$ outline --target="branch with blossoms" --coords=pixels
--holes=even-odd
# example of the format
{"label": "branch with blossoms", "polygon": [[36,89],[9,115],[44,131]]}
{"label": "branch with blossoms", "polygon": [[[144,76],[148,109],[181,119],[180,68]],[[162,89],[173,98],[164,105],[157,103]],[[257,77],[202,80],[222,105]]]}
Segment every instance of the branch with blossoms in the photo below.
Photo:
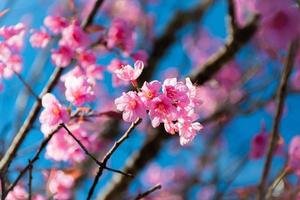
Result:
{"label": "branch with blossoms", "polygon": [[[300,34],[297,24],[300,19],[299,8],[294,0],[283,1],[277,0],[254,1],[244,0],[226,0],[227,15],[217,14],[227,18],[227,38],[223,40],[214,36],[215,29],[211,27],[221,17],[211,18],[212,10],[220,5],[218,1],[211,0],[174,3],[157,0],[127,0],[97,1],[69,0],[64,3],[53,3],[53,11],[43,19],[43,26],[30,30],[37,18],[10,26],[0,27],[0,90],[9,100],[15,97],[8,92],[16,89],[23,106],[18,108],[16,120],[9,118],[15,116],[15,112],[9,111],[11,102],[7,101],[4,107],[10,122],[9,129],[3,127],[3,145],[0,163],[1,199],[68,199],[81,198],[85,193],[87,199],[122,199],[127,197],[151,199],[212,199],[233,198],[238,199],[253,198],[257,191],[267,198],[278,197],[296,198],[300,194],[295,183],[288,178],[299,175],[299,137],[294,137],[287,152],[285,146],[289,143],[284,124],[279,135],[280,117],[290,117],[297,109],[286,109],[284,103],[289,106],[298,95],[300,90],[299,57],[295,50],[288,53],[287,48]],[[34,78],[27,78],[29,67],[23,67],[24,63],[30,63],[26,54],[31,51],[41,51],[41,61],[31,71]],[[269,117],[276,109],[274,88],[280,76],[284,77],[280,87],[279,104],[273,130],[269,132]],[[254,162],[259,159],[266,159],[262,177],[249,176],[246,171],[250,166],[248,161]],[[278,169],[271,163],[274,156],[279,156],[286,162],[277,177],[273,177],[270,185],[267,177]],[[22,99],[22,92],[18,85],[10,85],[16,77],[23,85],[22,89],[28,93],[27,99]],[[244,184],[242,173],[254,183],[261,178],[261,186]],[[0,13],[0,17],[15,12],[11,7]],[[171,13],[169,23],[164,23],[166,18],[160,12]],[[246,152],[245,158],[238,164],[241,159],[234,159],[242,152]],[[287,70],[281,70],[284,60],[289,60]],[[41,132],[42,141],[32,143]],[[228,166],[238,166],[228,174]],[[103,171],[113,171],[112,178]],[[39,79],[47,84],[37,84]],[[27,108],[33,103],[32,107],[27,114]],[[52,75],[43,76],[52,70]],[[23,124],[21,118],[26,114]],[[230,150],[238,147],[237,152]],[[104,184],[108,186],[98,190]],[[13,129],[19,129],[13,134]],[[128,129],[123,128],[130,124]]]}

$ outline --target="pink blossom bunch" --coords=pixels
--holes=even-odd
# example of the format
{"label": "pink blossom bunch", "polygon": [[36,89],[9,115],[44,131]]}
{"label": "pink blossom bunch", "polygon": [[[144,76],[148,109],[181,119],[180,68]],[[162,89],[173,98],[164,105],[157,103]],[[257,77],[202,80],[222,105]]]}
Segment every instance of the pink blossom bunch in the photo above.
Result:
{"label": "pink blossom bunch", "polygon": [[74,186],[75,182],[75,178],[70,174],[68,174],[61,170],[52,170],[49,177],[48,178],[48,189],[51,194],[52,194],[54,199],[71,199],[73,194],[72,193],[72,187]]}
{"label": "pink blossom bunch", "polygon": [[196,107],[200,104],[199,88],[193,86],[188,77],[184,83],[174,78],[170,79],[167,79],[162,83],[158,81],[145,82],[139,92],[131,91],[126,93],[124,92],[121,97],[117,98],[115,101],[116,106],[119,111],[123,111],[123,119],[128,122],[132,122],[139,118],[145,118],[146,112],[148,112],[153,127],[156,128],[163,122],[166,131],[171,134],[179,133],[181,145],[184,145],[192,141],[198,131],[202,130],[202,125],[196,121],[198,118],[198,113]]}
{"label": "pink blossom bunch", "polygon": [[2,40],[0,40],[0,81],[4,78],[10,78],[15,72],[19,73],[22,69],[22,58],[20,54],[20,52],[24,45],[25,28],[25,24],[19,23],[13,26],[4,26],[0,28],[0,38],[2,38]]}
{"label": "pink blossom bunch", "polygon": [[49,93],[46,93],[42,98],[42,105],[44,109],[41,114],[39,119],[41,123],[41,131],[46,135],[50,133],[52,131],[61,123],[66,123],[69,121],[70,117],[67,111],[66,107],[65,107],[59,103],[55,96]]}
{"label": "pink blossom bunch", "polygon": [[120,18],[118,18],[113,20],[111,25],[108,31],[107,40],[107,45],[109,49],[116,47],[122,49],[125,55],[130,55],[134,49],[135,47],[135,35],[134,28],[131,24],[124,20]]}
{"label": "pink blossom bunch", "polygon": [[40,31],[36,31],[31,35],[30,40],[31,45],[36,48],[45,48],[47,46],[51,39],[51,37],[46,31],[43,27]]}
{"label": "pink blossom bunch", "polygon": [[[67,133],[65,129],[60,129],[52,138],[46,148],[46,157],[53,160],[58,161],[63,161],[67,162],[69,161],[78,163],[84,160],[86,157],[85,153],[83,151],[76,141]],[[78,124],[73,124],[68,126],[68,128],[77,139],[91,152],[95,151],[95,145],[97,144],[96,140],[97,138],[95,134],[91,134],[83,127],[81,123],[76,123]]]}

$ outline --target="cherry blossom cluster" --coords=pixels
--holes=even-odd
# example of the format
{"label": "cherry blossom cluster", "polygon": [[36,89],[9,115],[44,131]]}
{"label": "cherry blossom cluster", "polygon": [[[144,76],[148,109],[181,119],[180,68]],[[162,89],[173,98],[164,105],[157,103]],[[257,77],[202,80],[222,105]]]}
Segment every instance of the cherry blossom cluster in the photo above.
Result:
{"label": "cherry blossom cluster", "polygon": [[[151,120],[151,123],[154,128],[158,127],[163,122],[166,131],[171,134],[179,133],[181,145],[184,145],[193,140],[197,132],[202,129],[202,125],[196,121],[199,118],[198,113],[199,109],[198,108],[201,104],[201,96],[199,96],[199,88],[193,85],[188,77],[184,82],[179,81],[175,78],[166,79],[163,83],[157,81],[145,82],[141,88],[136,91],[123,92],[122,96],[116,99],[115,102],[116,106],[119,111],[123,111],[123,120],[129,122],[133,122],[139,118],[144,119],[148,113]],[[125,81],[131,81],[135,87],[137,87],[135,81],[142,72],[143,66],[141,62],[136,62],[134,68],[129,65],[124,66],[115,72],[117,77]]]}
{"label": "cherry blossom cluster", "polygon": [[4,26],[0,28],[0,83],[0,88],[2,88],[1,81],[4,78],[9,78],[15,73],[19,73],[22,69],[22,63],[21,50],[23,49],[24,43],[24,38],[26,30],[25,29],[25,25],[21,23],[11,26]]}

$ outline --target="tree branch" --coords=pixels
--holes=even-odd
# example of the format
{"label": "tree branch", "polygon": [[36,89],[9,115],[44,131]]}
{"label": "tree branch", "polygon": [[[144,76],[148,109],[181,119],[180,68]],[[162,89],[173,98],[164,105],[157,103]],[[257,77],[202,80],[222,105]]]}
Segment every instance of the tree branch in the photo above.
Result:
{"label": "tree branch", "polygon": [[159,61],[166,53],[170,46],[175,42],[176,38],[176,33],[182,28],[191,22],[195,22],[200,20],[207,9],[213,4],[215,0],[206,0],[200,2],[196,7],[190,10],[177,12],[172,19],[161,36],[155,39],[152,50],[149,56],[148,67],[144,68],[143,72],[138,80],[140,85],[145,81],[149,80],[152,76]]}
{"label": "tree branch", "polygon": [[224,47],[222,48],[216,53],[210,57],[206,63],[202,66],[200,66],[200,72],[199,69],[192,73],[191,78],[192,81],[197,83],[198,84],[202,85],[203,84],[212,78],[222,67],[225,64],[232,59],[235,55],[243,46],[249,42],[256,32],[259,18],[258,16],[254,16],[252,20],[246,25],[242,28],[238,28],[235,33],[236,34],[230,35],[229,35],[226,43]]}
{"label": "tree branch", "polygon": [[145,192],[138,195],[135,199],[135,200],[139,200],[145,198],[146,197],[157,190],[161,189],[162,188],[161,184],[158,184],[156,185]]}
{"label": "tree branch", "polygon": [[[136,121],[131,124],[131,125],[119,140],[115,142],[111,149],[107,152],[102,161],[102,162],[105,167],[107,163],[110,158],[113,154],[124,141],[128,138],[130,134],[134,129],[141,121],[142,120],[138,118]],[[87,200],[90,200],[92,197],[96,186],[103,172],[104,167],[100,166],[98,171],[95,177],[92,185],[90,188],[88,195]]]}
{"label": "tree branch", "polygon": [[105,164],[104,163],[97,160],[97,158],[96,158],[90,153],[89,152],[86,148],[80,141],[80,140],[75,137],[73,133],[69,130],[65,124],[61,124],[61,125],[67,132],[76,142],[78,144],[88,157],[90,157],[96,164],[105,169],[109,171],[110,171],[124,175],[129,177],[133,177],[132,174],[126,173],[119,170],[113,169],[109,167],[105,166]]}
{"label": "tree branch", "polygon": [[286,64],[283,71],[279,87],[278,88],[277,97],[278,105],[277,103],[276,113],[274,121],[273,126],[271,137],[271,139],[268,150],[266,158],[262,175],[260,183],[258,187],[258,191],[257,198],[259,200],[263,200],[265,197],[266,187],[267,181],[271,166],[272,162],[272,160],[275,150],[276,145],[279,138],[279,131],[280,123],[284,107],[284,104],[287,91],[288,80],[292,70],[294,63],[299,44],[299,40],[297,39],[296,41],[292,42],[289,48],[289,51],[287,59]]}

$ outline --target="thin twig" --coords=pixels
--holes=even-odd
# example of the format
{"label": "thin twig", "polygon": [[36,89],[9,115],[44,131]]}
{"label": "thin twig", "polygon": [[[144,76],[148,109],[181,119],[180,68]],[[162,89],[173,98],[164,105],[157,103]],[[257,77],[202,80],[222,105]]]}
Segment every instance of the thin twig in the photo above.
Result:
{"label": "thin twig", "polygon": [[129,177],[133,177],[133,175],[128,173],[123,172],[119,170],[113,169],[104,165],[103,162],[98,161],[97,158],[94,157],[81,142],[80,140],[75,137],[73,133],[69,130],[65,124],[61,124],[61,125],[67,132],[76,142],[78,144],[88,157],[90,157],[93,161],[98,164],[100,168],[101,167],[109,171],[115,172]]}
{"label": "thin twig", "polygon": [[139,193],[135,199],[136,200],[138,200],[144,198],[157,190],[161,189],[162,188],[161,184],[158,184],[148,190],[140,194]]}
{"label": "thin twig", "polygon": [[32,96],[35,96],[33,97],[37,100],[35,101],[39,101],[41,100],[39,96],[34,92],[32,88],[18,72],[14,71],[14,72],[18,78],[26,88]]}
{"label": "thin twig", "polygon": [[280,123],[284,107],[285,99],[287,91],[288,80],[292,70],[294,63],[299,43],[298,38],[296,41],[292,42],[289,48],[289,51],[287,59],[281,79],[280,84],[278,88],[277,97],[278,105],[277,103],[276,113],[274,121],[273,126],[271,137],[271,139],[268,150],[266,158],[262,175],[260,183],[258,187],[258,191],[257,198],[259,200],[263,200],[265,197],[265,192],[267,181],[271,166],[272,162],[273,155],[274,155],[277,142],[279,138],[279,131]]}
{"label": "thin twig", "polygon": [[[131,124],[131,125],[118,141],[115,142],[111,149],[107,152],[102,161],[105,167],[107,163],[110,158],[113,154],[124,141],[128,138],[130,134],[134,129],[141,121],[142,120],[138,118],[136,121]],[[100,166],[98,171],[95,177],[92,185],[90,188],[87,198],[87,200],[89,200],[91,199],[94,192],[96,186],[103,172],[104,167]]]}
{"label": "thin twig", "polygon": [[101,6],[104,1],[105,0],[97,0],[94,4],[92,9],[89,13],[86,19],[82,24],[82,28],[83,26],[85,30],[89,25],[91,25],[92,24],[94,19],[96,15],[98,10],[99,10]]}
{"label": "thin twig", "polygon": [[61,127],[62,126],[59,126],[49,134],[42,142],[40,146],[35,154],[28,164],[19,172],[19,174],[15,180],[8,188],[5,194],[5,196],[16,186],[19,181],[36,161],[38,160],[41,153],[44,150],[48,143],[54,135]]}

